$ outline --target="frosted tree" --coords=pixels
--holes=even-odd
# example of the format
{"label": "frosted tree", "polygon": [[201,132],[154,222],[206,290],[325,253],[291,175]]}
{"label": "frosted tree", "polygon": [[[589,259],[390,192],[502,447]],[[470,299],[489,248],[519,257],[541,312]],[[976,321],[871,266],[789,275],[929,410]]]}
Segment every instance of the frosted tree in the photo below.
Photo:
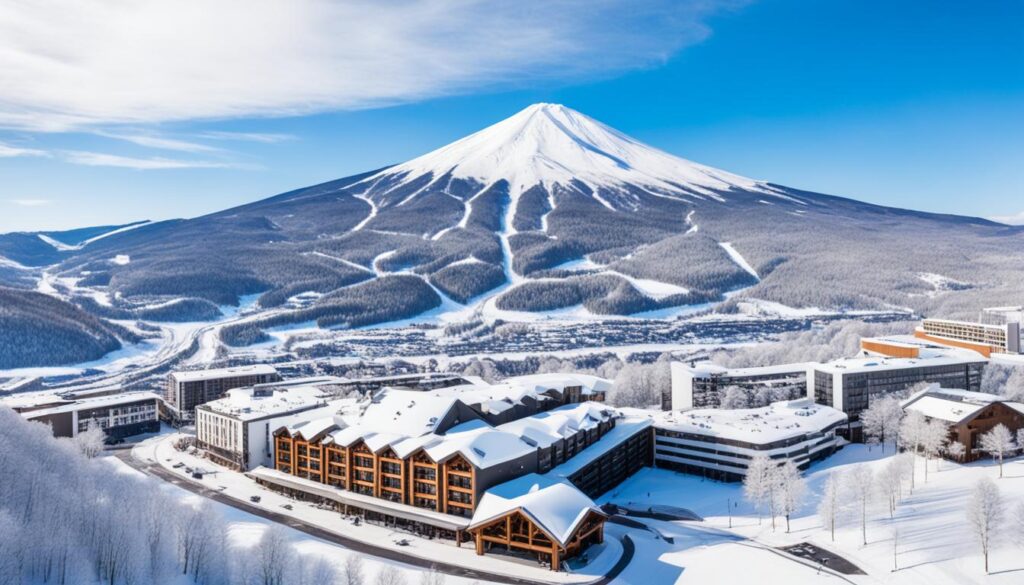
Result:
{"label": "frosted tree", "polygon": [[790,533],[790,516],[801,508],[806,492],[806,483],[797,465],[791,460],[787,460],[784,464],[777,468],[776,477],[779,493],[780,512],[786,517],[786,532]]}
{"label": "frosted tree", "polygon": [[343,566],[340,577],[340,585],[363,585],[365,580],[364,575],[363,562],[361,556],[354,554],[349,554]]}
{"label": "frosted tree", "polygon": [[875,479],[874,474],[870,466],[862,463],[855,466],[848,476],[848,488],[851,499],[856,505],[860,518],[863,544],[867,545],[866,527],[869,509],[873,503],[873,497],[875,493]]}
{"label": "frosted tree", "polygon": [[967,510],[967,517],[968,523],[975,537],[981,546],[986,575],[989,571],[989,554],[994,537],[997,533],[1001,523],[1003,514],[1003,504],[999,489],[991,479],[986,477],[978,481],[972,491]]}
{"label": "frosted tree", "polygon": [[899,458],[892,458],[879,473],[877,480],[881,491],[886,497],[889,511],[890,519],[892,519],[898,503],[902,484],[905,474],[904,470],[905,466]]}
{"label": "frosted tree", "polygon": [[254,561],[256,565],[260,585],[285,585],[285,579],[289,575],[292,561],[291,548],[286,530],[282,525],[274,524],[264,532],[257,546]]}
{"label": "frosted tree", "polygon": [[[762,508],[768,499],[769,493],[773,488],[775,464],[765,455],[756,455],[751,459],[743,482],[745,498],[753,505],[758,514],[759,524],[762,517]],[[773,513],[774,509],[769,511]]]}
{"label": "frosted tree", "polygon": [[954,440],[948,443],[945,449],[945,453],[951,458],[958,462],[962,462],[966,449],[962,443]]}
{"label": "frosted tree", "polygon": [[432,566],[429,571],[423,572],[420,579],[420,585],[445,585],[445,575],[439,571],[438,571],[436,566]]}
{"label": "frosted tree", "polygon": [[[926,432],[927,424],[926,418],[920,412],[914,411],[910,411],[903,419],[900,426],[899,435],[899,439],[903,447],[916,456],[920,452],[920,448]],[[911,490],[913,490],[915,484],[914,461],[911,460],[912,465],[911,470]]]}
{"label": "frosted tree", "polygon": [[899,437],[900,426],[903,416],[903,411],[897,399],[891,396],[885,397],[872,401],[868,408],[861,415],[861,419],[865,436],[880,443],[884,452],[886,442],[896,443]]}
{"label": "frosted tree", "polygon": [[729,386],[719,390],[719,408],[729,410],[750,408],[750,399],[747,392],[743,389],[737,386]]}
{"label": "frosted tree", "polygon": [[925,457],[925,480],[927,483],[928,473],[928,463],[930,459],[939,457],[945,448],[949,439],[949,425],[944,421],[933,419],[926,423],[922,431],[920,443],[922,452]]}
{"label": "frosted tree", "polygon": [[105,433],[101,427],[93,421],[87,422],[87,429],[78,433],[73,439],[75,444],[86,457],[91,458],[98,456],[104,450]]}
{"label": "frosted tree", "polygon": [[838,472],[832,471],[829,474],[824,484],[821,498],[817,510],[820,519],[824,527],[830,531],[831,540],[835,541],[835,531],[837,524],[837,519],[842,509],[841,495],[842,491]]}
{"label": "frosted tree", "polygon": [[375,585],[407,585],[407,581],[403,572],[393,565],[385,565],[378,571],[375,583]]}
{"label": "frosted tree", "polygon": [[1003,478],[1003,462],[1004,456],[1013,452],[1016,448],[1013,436],[1006,426],[1000,423],[989,431],[981,436],[980,445],[981,450],[985,451],[998,460],[999,468],[999,477]]}

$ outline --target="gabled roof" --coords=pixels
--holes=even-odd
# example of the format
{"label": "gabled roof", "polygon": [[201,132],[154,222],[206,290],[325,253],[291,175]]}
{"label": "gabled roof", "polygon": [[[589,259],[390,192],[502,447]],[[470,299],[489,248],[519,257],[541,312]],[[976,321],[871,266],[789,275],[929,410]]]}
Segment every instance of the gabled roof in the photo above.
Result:
{"label": "gabled roof", "polygon": [[469,529],[471,530],[519,510],[555,542],[565,547],[580,523],[591,513],[605,516],[592,500],[570,483],[543,475],[532,473],[491,488],[485,492],[473,516]]}
{"label": "gabled roof", "polygon": [[316,419],[303,421],[284,427],[292,437],[300,436],[307,441],[313,441],[325,434],[338,428],[338,426],[333,417],[323,417]]}
{"label": "gabled roof", "polygon": [[915,411],[929,418],[946,421],[955,424],[964,423],[974,418],[986,408],[994,404],[1002,404],[1011,409],[1024,414],[1024,404],[1007,400],[1003,397],[993,394],[956,389],[941,388],[937,385],[933,385],[916,393],[901,403],[904,410]]}
{"label": "gabled roof", "polygon": [[443,440],[425,448],[426,454],[439,463],[447,460],[456,454],[460,454],[476,467],[482,469],[508,462],[528,454],[535,452],[536,448],[521,440],[517,435],[496,429],[481,421],[471,421],[449,429]]}
{"label": "gabled roof", "polygon": [[434,432],[447,413],[455,406],[457,400],[454,396],[438,395],[433,392],[426,392],[403,390],[388,388],[378,393],[360,416],[356,424],[366,430],[378,433],[401,434],[412,437]]}

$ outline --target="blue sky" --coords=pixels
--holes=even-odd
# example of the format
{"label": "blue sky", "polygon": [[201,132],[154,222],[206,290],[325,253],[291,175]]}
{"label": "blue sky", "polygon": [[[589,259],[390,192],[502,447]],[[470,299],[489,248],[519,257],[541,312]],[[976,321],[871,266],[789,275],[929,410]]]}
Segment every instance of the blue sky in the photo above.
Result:
{"label": "blue sky", "polygon": [[[194,216],[411,158],[501,119],[536,101],[564,103],[643,141],[686,158],[754,178],[898,207],[1024,220],[1024,2],[803,1],[593,2],[586,18],[574,0],[528,5],[521,12],[496,10],[493,4],[444,0],[402,5],[401,19],[378,4],[324,8],[322,2],[295,2],[284,15],[274,3],[212,0],[214,11],[188,0],[173,14],[145,10],[89,13],[98,22],[95,33],[53,45],[62,26],[77,27],[73,13],[36,30],[39,14],[0,13],[0,38],[15,39],[15,51],[0,55],[0,231],[58,229],[137,220]],[[246,19],[226,32],[223,23],[245,7]],[[175,17],[189,23],[186,37],[173,32]]]}

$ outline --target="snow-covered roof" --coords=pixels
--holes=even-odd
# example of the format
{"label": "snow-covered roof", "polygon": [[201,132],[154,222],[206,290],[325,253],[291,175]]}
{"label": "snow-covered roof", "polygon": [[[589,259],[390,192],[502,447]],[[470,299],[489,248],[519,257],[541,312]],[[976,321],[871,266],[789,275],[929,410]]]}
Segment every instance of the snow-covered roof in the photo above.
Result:
{"label": "snow-covered roof", "polygon": [[518,435],[496,429],[479,420],[474,420],[454,427],[445,434],[443,440],[425,447],[426,452],[434,461],[439,462],[446,460],[457,453],[466,458],[471,464],[481,469],[503,464],[536,451],[536,448],[521,440]]}
{"label": "snow-covered roof", "polygon": [[301,421],[287,427],[289,434],[295,436],[299,434],[308,441],[313,439],[318,436],[335,428],[337,424],[333,417],[320,417],[316,419]]}
{"label": "snow-covered roof", "polygon": [[928,418],[941,420],[953,423],[957,423],[972,418],[985,408],[994,403],[1001,403],[1010,408],[1024,414],[1024,403],[1009,401],[1003,397],[993,394],[956,389],[941,388],[937,385],[933,385],[916,393],[901,403],[904,410],[918,412]]}
{"label": "snow-covered roof", "polygon": [[738,368],[729,368],[717,365],[709,361],[695,362],[693,365],[683,364],[683,369],[694,377],[705,378],[714,376],[729,377],[754,377],[774,375],[786,375],[804,373],[816,364],[811,362],[803,362],[765,366]]}
{"label": "snow-covered roof", "polygon": [[254,387],[245,387],[228,390],[223,398],[203,404],[199,408],[242,420],[252,420],[306,409],[325,404],[327,396],[321,389],[313,385],[291,386],[258,385]]}
{"label": "snow-covered roof", "polygon": [[265,364],[250,365],[224,368],[200,370],[181,371],[171,372],[171,375],[179,382],[189,382],[215,379],[265,374],[270,375],[276,374],[277,370],[273,366]]}
{"label": "snow-covered roof", "polygon": [[[762,408],[729,410],[719,409],[701,409],[660,413],[653,415],[654,425],[659,428],[754,444],[765,444],[805,435],[847,420],[847,415],[839,410],[815,403],[808,398],[778,402]],[[634,412],[632,408],[626,412]]]}
{"label": "snow-covered roof", "polygon": [[456,398],[452,395],[430,391],[426,392],[390,388],[380,391],[367,406],[356,423],[367,432],[386,433],[392,434],[399,433],[405,436],[418,436],[435,431],[443,418],[455,406]]}
{"label": "snow-covered roof", "polygon": [[929,348],[928,353],[924,352],[917,358],[869,357],[840,358],[829,362],[815,365],[815,370],[826,373],[839,373],[843,374],[902,369],[932,367],[973,363],[987,363],[986,359],[976,352],[954,348],[945,349]]}
{"label": "snow-covered roof", "polygon": [[613,429],[609,430],[600,440],[584,449],[568,460],[548,472],[549,475],[568,478],[599,458],[620,444],[626,439],[649,428],[654,422],[650,416],[641,416],[631,415],[620,418]]}
{"label": "snow-covered roof", "polygon": [[570,483],[549,476],[532,473],[491,488],[484,493],[470,523],[470,530],[518,510],[531,519],[534,524],[562,546],[566,545],[579,525],[590,512],[604,515],[591,499]]}
{"label": "snow-covered roof", "polygon": [[532,442],[541,447],[546,447],[577,432],[581,429],[590,429],[615,415],[614,410],[597,403],[581,403],[567,405],[542,413],[500,425],[498,429],[521,437],[528,442]]}
{"label": "snow-covered roof", "polygon": [[612,382],[594,375],[574,373],[544,373],[506,378],[503,383],[527,385],[548,389],[553,388],[561,390],[571,386],[581,386],[585,395],[607,392],[612,387]]}
{"label": "snow-covered roof", "polygon": [[41,416],[101,408],[105,408],[145,401],[158,401],[161,397],[151,392],[142,391],[114,394],[92,398],[78,399],[69,403],[56,405],[52,407],[22,412],[22,416],[29,419],[37,418]]}

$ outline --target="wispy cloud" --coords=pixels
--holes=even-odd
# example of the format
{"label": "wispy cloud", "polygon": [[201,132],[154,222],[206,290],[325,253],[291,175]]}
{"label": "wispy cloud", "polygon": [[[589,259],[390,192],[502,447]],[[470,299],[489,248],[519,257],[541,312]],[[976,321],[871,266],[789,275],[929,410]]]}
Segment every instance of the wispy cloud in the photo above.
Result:
{"label": "wispy cloud", "polygon": [[1024,225],[1024,211],[1022,211],[1014,215],[1002,215],[989,217],[991,220],[1010,225]]}
{"label": "wispy cloud", "polygon": [[221,151],[221,149],[211,146],[198,143],[148,134],[126,134],[97,131],[96,134],[109,138],[124,141],[149,148],[193,153]]}
{"label": "wispy cloud", "polygon": [[0,142],[0,158],[27,157],[45,157],[50,156],[48,152],[44,150],[18,147]]}
{"label": "wispy cloud", "polygon": [[291,134],[277,133],[261,133],[239,132],[217,131],[209,131],[199,134],[200,138],[217,140],[236,141],[264,143],[275,143],[296,140],[297,136]]}
{"label": "wispy cloud", "polygon": [[515,3],[480,0],[424,0],[413,2],[294,0],[201,0],[110,2],[51,0],[47,2],[9,2],[0,7],[0,125],[33,130],[58,130],[109,123],[146,123],[179,120],[292,115],[331,110],[375,107],[443,95],[520,86],[524,83],[589,79],[658,64],[685,46],[702,41],[710,32],[704,21],[713,13],[743,4],[744,0],[523,0]]}
{"label": "wispy cloud", "polygon": [[43,207],[51,205],[53,201],[46,199],[9,199],[9,203],[23,207]]}
{"label": "wispy cloud", "polygon": [[256,167],[236,163],[198,160],[187,160],[158,157],[137,158],[98,152],[82,151],[61,151],[61,158],[70,163],[79,165],[126,168],[140,170],[193,169],[251,169]]}

